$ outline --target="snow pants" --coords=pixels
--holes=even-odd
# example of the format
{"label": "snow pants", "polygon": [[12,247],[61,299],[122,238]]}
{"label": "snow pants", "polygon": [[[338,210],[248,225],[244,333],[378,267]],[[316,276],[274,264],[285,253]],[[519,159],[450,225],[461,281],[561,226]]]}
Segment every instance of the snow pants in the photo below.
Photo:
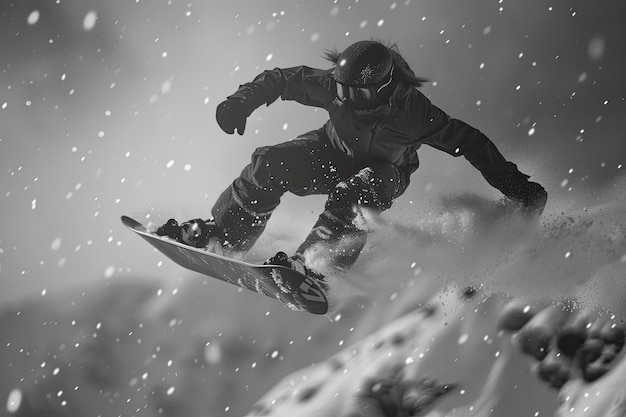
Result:
{"label": "snow pants", "polygon": [[363,208],[379,213],[391,207],[393,200],[402,194],[408,186],[410,172],[388,162],[360,163],[334,147],[324,130],[319,128],[290,141],[272,146],[260,147],[253,153],[251,163],[244,168],[240,175],[219,197],[212,210],[217,225],[224,231],[229,245],[238,250],[249,250],[262,232],[273,211],[279,204],[282,195],[287,192],[300,196],[319,194],[328,195],[324,210],[308,236],[296,252],[303,253],[308,249],[321,245],[329,248],[328,255],[337,266],[347,268],[355,262],[365,243],[366,233],[361,221]]}

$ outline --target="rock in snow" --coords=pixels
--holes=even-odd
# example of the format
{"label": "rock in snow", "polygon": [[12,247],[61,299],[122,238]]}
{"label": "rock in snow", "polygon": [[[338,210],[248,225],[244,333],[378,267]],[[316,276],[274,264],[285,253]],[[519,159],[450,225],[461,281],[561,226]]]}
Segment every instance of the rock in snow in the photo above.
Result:
{"label": "rock in snow", "polygon": [[[249,416],[338,416],[353,417],[518,415],[511,409],[515,404],[505,402],[518,387],[527,404],[525,415],[532,410],[532,381],[528,377],[541,379],[552,388],[560,389],[558,416],[623,416],[626,411],[626,390],[623,383],[625,360],[619,360],[624,343],[624,328],[600,312],[573,311],[564,305],[528,306],[518,301],[508,301],[496,296],[487,297],[477,293],[469,300],[445,300],[445,308],[425,307],[407,314],[323,362],[290,375],[258,401]],[[524,372],[523,367],[530,368],[531,373]]]}

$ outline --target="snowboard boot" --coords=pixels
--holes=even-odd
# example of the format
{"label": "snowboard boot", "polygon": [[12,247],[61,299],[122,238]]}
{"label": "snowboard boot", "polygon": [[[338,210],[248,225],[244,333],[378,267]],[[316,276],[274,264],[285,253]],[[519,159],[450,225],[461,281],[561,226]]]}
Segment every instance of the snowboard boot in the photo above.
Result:
{"label": "snowboard boot", "polygon": [[297,253],[293,256],[289,257],[285,252],[279,251],[278,253],[264,262],[264,265],[277,265],[286,267],[294,270],[314,280],[324,292],[328,292],[328,285],[323,275],[311,269],[307,266],[303,254]]}
{"label": "snowboard boot", "polygon": [[224,241],[222,232],[213,219],[203,220],[198,218],[178,224],[176,220],[172,218],[157,229],[156,234],[160,236],[166,236],[179,242],[197,248],[202,248],[207,246],[212,239],[218,241],[222,246]]}

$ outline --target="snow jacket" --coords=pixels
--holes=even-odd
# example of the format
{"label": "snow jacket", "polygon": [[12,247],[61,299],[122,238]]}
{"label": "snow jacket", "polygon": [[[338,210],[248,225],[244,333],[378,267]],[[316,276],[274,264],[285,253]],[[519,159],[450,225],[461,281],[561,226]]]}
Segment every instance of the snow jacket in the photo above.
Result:
{"label": "snow jacket", "polygon": [[262,72],[250,83],[243,84],[230,98],[239,99],[249,104],[250,113],[263,103],[269,105],[280,97],[284,100],[292,100],[302,104],[327,109],[330,118],[323,127],[335,147],[344,152],[360,163],[388,162],[397,166],[408,176],[418,168],[419,162],[417,151],[423,143],[454,156],[463,156],[478,169],[489,183],[507,195],[507,184],[525,182],[530,177],[519,172],[515,164],[507,161],[488,138],[483,133],[460,120],[452,118],[433,104],[416,87],[398,83],[388,103],[373,110],[363,111],[354,109],[337,98],[335,81],[332,76],[332,69],[324,70],[300,66],[289,68],[277,68]]}

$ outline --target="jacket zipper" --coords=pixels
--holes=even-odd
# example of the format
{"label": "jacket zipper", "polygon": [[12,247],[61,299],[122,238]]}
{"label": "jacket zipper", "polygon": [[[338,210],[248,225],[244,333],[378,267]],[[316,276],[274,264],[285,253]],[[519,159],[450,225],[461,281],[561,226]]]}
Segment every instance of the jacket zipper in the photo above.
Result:
{"label": "jacket zipper", "polygon": [[370,130],[367,146],[367,156],[370,157],[372,142],[376,127],[378,126],[379,122],[380,121],[376,121]]}
{"label": "jacket zipper", "polygon": [[388,126],[382,125],[381,127],[382,129],[390,131],[403,136],[407,136],[407,133],[401,131],[390,127]]}

